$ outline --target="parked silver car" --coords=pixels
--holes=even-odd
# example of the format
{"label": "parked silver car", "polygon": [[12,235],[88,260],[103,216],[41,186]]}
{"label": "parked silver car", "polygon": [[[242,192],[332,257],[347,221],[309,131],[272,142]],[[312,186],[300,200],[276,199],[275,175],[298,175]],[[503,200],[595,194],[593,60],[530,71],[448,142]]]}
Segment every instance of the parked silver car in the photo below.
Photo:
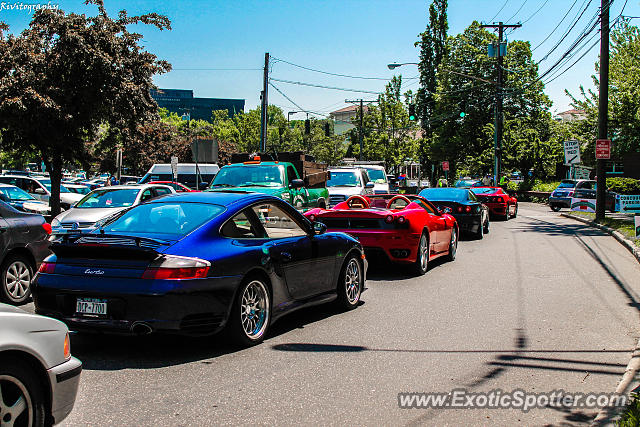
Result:
{"label": "parked silver car", "polygon": [[4,425],[45,426],[59,423],[70,414],[75,403],[82,367],[80,360],[71,356],[68,329],[62,322],[50,318],[28,313],[20,309],[0,303],[0,423]]}
{"label": "parked silver car", "polygon": [[[0,183],[8,184],[16,186],[22,189],[34,197],[48,203],[51,195],[51,182],[48,177],[40,176],[3,175],[0,175]],[[61,184],[60,191],[60,205],[62,209],[69,209],[71,205],[83,198],[81,194],[72,193]]]}
{"label": "parked silver car", "polygon": [[144,185],[123,185],[102,187],[94,190],[85,196],[69,210],[62,213],[52,220],[52,234],[62,234],[81,231],[89,231],[95,228],[98,221],[108,218],[132,206],[165,194],[176,193],[173,188],[165,185],[155,184],[148,184]]}

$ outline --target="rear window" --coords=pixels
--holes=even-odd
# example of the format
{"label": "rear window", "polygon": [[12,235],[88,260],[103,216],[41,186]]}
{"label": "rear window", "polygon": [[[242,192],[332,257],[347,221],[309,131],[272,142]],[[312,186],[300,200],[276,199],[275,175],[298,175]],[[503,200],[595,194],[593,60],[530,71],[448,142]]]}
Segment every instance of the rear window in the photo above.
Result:
{"label": "rear window", "polygon": [[574,181],[562,181],[558,187],[559,188],[574,188],[576,184],[576,182]]}
{"label": "rear window", "polygon": [[76,204],[75,208],[115,208],[128,207],[133,205],[140,190],[141,189],[102,189],[96,190],[86,196]]}
{"label": "rear window", "polygon": [[186,235],[226,210],[220,205],[197,203],[151,203],[139,205],[131,209],[115,220],[103,227],[105,232],[114,233],[140,233],[157,234]]}

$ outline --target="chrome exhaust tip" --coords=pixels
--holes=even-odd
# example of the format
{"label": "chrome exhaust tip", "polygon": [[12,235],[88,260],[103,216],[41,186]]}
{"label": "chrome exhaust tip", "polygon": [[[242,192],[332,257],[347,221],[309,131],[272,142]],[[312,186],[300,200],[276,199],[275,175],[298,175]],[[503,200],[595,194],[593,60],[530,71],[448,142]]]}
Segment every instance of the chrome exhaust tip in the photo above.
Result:
{"label": "chrome exhaust tip", "polygon": [[134,322],[131,327],[131,332],[135,334],[136,335],[148,335],[152,333],[153,331],[152,327],[146,323],[142,322]]}

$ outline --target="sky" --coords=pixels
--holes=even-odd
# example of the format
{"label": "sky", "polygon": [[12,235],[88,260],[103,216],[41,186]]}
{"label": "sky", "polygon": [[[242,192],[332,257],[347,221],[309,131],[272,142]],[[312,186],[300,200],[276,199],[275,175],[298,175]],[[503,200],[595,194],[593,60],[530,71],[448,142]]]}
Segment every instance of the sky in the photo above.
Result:
{"label": "sky", "polygon": [[[192,89],[196,97],[246,99],[245,110],[258,107],[262,83],[265,51],[272,56],[270,78],[372,92],[382,92],[387,79],[399,74],[403,76],[403,89],[417,90],[417,67],[409,64],[390,72],[386,64],[393,62],[418,62],[419,50],[414,44],[428,21],[428,0],[241,0],[172,0],[105,0],[106,9],[114,17],[120,9],[126,9],[130,15],[154,12],[168,16],[172,23],[172,31],[161,31],[143,24],[133,28],[144,35],[142,43],[147,50],[172,64],[173,71],[153,78],[159,88]],[[540,63],[540,71],[545,71],[561,56],[598,10],[599,0],[448,0],[449,35],[458,34],[474,21],[515,23],[522,22],[523,26],[507,35],[508,40],[527,40],[534,48],[534,61],[540,61],[562,37],[570,22],[586,9],[582,18],[557,49]],[[271,80],[285,96],[270,86],[269,103],[282,107],[285,112],[303,109],[325,115],[347,105],[344,100],[375,99],[375,94],[312,87]],[[545,91],[553,101],[552,112],[560,112],[571,108],[565,89],[577,94],[580,83],[591,88],[594,63],[598,60],[599,44],[595,35],[593,49],[580,51],[569,64],[586,52],[585,56],[568,71],[547,85]],[[18,5],[36,4],[56,6],[67,12],[95,14],[96,6],[84,5],[84,0],[63,0],[46,2],[2,0],[0,4],[0,20],[8,24],[12,33],[19,33],[29,24],[32,12]],[[639,0],[614,0],[611,9],[611,23],[624,10],[624,16],[640,16]],[[286,62],[326,72],[370,78],[360,79],[326,75],[296,67]],[[291,117],[304,119],[304,112]]]}

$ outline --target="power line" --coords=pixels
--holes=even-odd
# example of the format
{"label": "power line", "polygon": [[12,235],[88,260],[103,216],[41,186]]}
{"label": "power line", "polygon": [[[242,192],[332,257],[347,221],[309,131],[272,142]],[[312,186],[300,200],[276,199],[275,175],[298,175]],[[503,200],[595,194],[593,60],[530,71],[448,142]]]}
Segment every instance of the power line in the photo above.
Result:
{"label": "power line", "polygon": [[357,89],[343,88],[331,86],[301,82],[274,78],[270,78],[270,80],[285,83],[313,87],[328,89],[335,90],[350,92],[362,93],[366,93],[379,95],[382,92],[377,92]]}
{"label": "power line", "polygon": [[529,0],[524,0],[524,1],[518,10],[508,19],[504,22],[510,22],[514,17],[518,15],[518,14],[522,9],[527,2]]}
{"label": "power line", "polygon": [[286,99],[301,111],[305,112],[309,112],[308,111],[301,107],[295,102],[285,94],[272,83],[270,82],[268,83],[279,93]]}
{"label": "power line", "polygon": [[493,21],[502,11],[507,4],[508,4],[509,0],[506,0],[505,2],[495,15],[487,22],[493,22]]}
{"label": "power line", "polygon": [[372,77],[362,76],[358,76],[335,73],[319,70],[297,64],[282,59],[276,58],[272,58],[278,62],[282,62],[292,66],[296,67],[310,71],[328,75],[347,78],[367,80],[377,80],[388,81],[392,79],[386,78]]}
{"label": "power line", "polygon": [[549,1],[550,0],[545,0],[543,4],[531,15],[528,18],[522,22],[520,23],[524,24],[531,20],[532,18],[540,12]]}
{"label": "power line", "polygon": [[171,72],[172,71],[263,71],[263,68],[172,68]]}
{"label": "power line", "polygon": [[547,41],[554,33],[564,21],[573,8],[576,4],[578,0],[574,0],[573,4],[572,5],[567,11],[561,20],[552,31],[548,34],[546,38],[532,49],[532,53],[534,51]]}

